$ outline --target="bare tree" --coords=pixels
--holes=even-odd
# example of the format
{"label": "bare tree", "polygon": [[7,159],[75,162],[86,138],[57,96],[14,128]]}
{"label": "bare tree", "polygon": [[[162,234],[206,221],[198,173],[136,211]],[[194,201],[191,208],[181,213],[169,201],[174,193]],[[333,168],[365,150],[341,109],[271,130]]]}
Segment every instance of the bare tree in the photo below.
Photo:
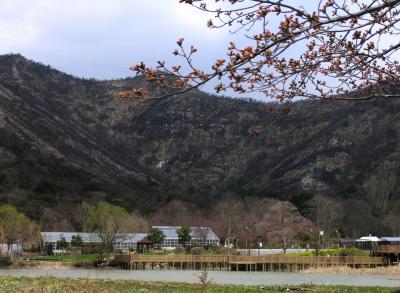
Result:
{"label": "bare tree", "polygon": [[373,208],[370,203],[363,199],[356,199],[352,198],[350,199],[342,200],[344,212],[344,223],[345,231],[348,237],[358,238],[362,235],[369,235],[370,233],[374,233],[377,222],[376,218],[372,214],[371,210]]}
{"label": "bare tree", "polygon": [[[149,81],[156,82],[159,86],[175,88],[173,92],[164,96],[185,92],[216,79],[215,91],[218,92],[230,89],[238,93],[246,93],[259,92],[270,98],[287,102],[296,97],[302,97],[322,99],[363,100],[378,97],[399,97],[392,89],[400,83],[398,77],[400,70],[398,55],[400,44],[397,39],[400,32],[400,0],[331,0],[309,1],[269,0],[231,0],[227,1],[215,0],[181,0],[180,2],[190,5],[214,17],[208,21],[208,28],[215,29],[228,27],[232,33],[243,34],[247,39],[248,44],[240,47],[232,41],[227,46],[226,57],[217,59],[209,69],[196,67],[194,57],[198,50],[193,46],[185,46],[183,38],[177,41],[178,48],[173,51],[174,55],[182,58],[186,66],[174,65],[168,67],[164,61],[158,61],[157,68],[149,68],[142,62],[130,68],[137,73],[145,75]],[[138,88],[133,91],[121,93],[121,97],[135,96],[147,99],[152,98],[146,88]],[[353,91],[358,91],[357,95],[348,95]],[[169,78],[173,74],[178,78]]]}
{"label": "bare tree", "polygon": [[44,208],[42,214],[40,218],[40,224],[42,231],[57,231],[64,232],[73,231],[74,229],[68,218],[62,213],[50,208]]}
{"label": "bare tree", "polygon": [[139,211],[136,210],[131,213],[131,216],[134,221],[134,231],[139,232],[147,232],[149,229],[149,224],[147,220]]}
{"label": "bare tree", "polygon": [[383,220],[384,225],[390,229],[392,232],[394,237],[395,236],[400,236],[400,221],[399,212],[394,210],[393,210],[386,215]]}
{"label": "bare tree", "polygon": [[76,207],[75,212],[75,219],[81,231],[85,231],[85,227],[88,221],[90,206],[87,202],[83,201]]}
{"label": "bare tree", "polygon": [[324,231],[324,236],[325,240],[329,245],[330,241],[330,238],[335,230],[336,231],[343,217],[343,209],[341,205],[336,201],[328,197],[320,195],[316,195],[309,203],[309,208],[310,216],[314,219],[317,226],[320,230]]}
{"label": "bare tree", "polygon": [[202,246],[207,246],[207,241],[209,234],[209,228],[204,226],[198,226],[193,228],[193,239],[199,240]]}
{"label": "bare tree", "polygon": [[295,206],[289,202],[285,201],[279,201],[274,203],[265,214],[262,220],[256,225],[256,229],[259,234],[265,234],[269,242],[279,244],[285,253],[288,247],[294,242],[296,235],[300,232],[306,234],[310,234],[314,227],[311,221],[301,216],[301,215]]}
{"label": "bare tree", "polygon": [[219,201],[218,201],[213,210],[213,214],[220,223],[220,227],[217,231],[217,233],[225,238],[233,237],[239,234],[241,230],[242,223],[243,217],[243,212],[245,211],[245,207],[242,201],[236,197],[232,195],[228,195]]}
{"label": "bare tree", "polygon": [[371,176],[368,180],[364,185],[365,192],[366,192],[369,199],[375,208],[377,212],[378,216],[384,217],[388,213],[392,206],[392,199],[394,195],[396,187],[396,177],[392,170],[382,170],[376,174]]}
{"label": "bare tree", "polygon": [[159,225],[161,224],[177,226],[187,225],[191,225],[191,222],[195,212],[195,208],[191,206],[191,205],[180,200],[174,199],[165,206],[159,210],[151,217],[150,222],[153,224]]}

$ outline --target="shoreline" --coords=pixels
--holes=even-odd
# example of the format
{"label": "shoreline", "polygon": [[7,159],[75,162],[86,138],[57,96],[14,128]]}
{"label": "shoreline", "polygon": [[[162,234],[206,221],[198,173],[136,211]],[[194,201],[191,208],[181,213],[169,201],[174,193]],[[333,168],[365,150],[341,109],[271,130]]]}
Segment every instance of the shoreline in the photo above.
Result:
{"label": "shoreline", "polygon": [[[361,286],[372,287],[376,286],[387,287],[395,287],[400,288],[400,279],[393,278],[393,275],[359,275],[319,274],[284,272],[241,272],[207,271],[209,277],[215,284],[222,285],[234,285],[249,286],[264,285],[269,286],[290,285],[297,286],[301,285],[342,286]],[[133,271],[129,271],[110,268],[93,269],[71,268],[62,268],[40,269],[34,268],[10,269],[0,269],[0,277],[48,277],[76,279],[101,280],[126,281],[149,282],[175,282],[190,283],[194,284],[198,282],[201,271],[182,270],[175,270]]]}
{"label": "shoreline", "polygon": [[287,292],[309,292],[332,293],[347,293],[351,292],[364,293],[388,293],[393,292],[393,288],[375,286],[371,287],[359,286],[347,286],[333,285],[323,286],[311,284],[293,285],[223,285],[210,282],[182,283],[174,282],[161,282],[114,280],[107,280],[79,279],[73,280],[66,278],[42,277],[0,277],[0,292],[67,292],[73,293],[77,292],[82,293],[104,292],[123,293],[129,292],[152,293],[184,293],[188,292],[209,293],[253,293],[266,292],[270,293]]}
{"label": "shoreline", "polygon": [[98,269],[96,266],[90,263],[82,263],[70,262],[48,261],[32,261],[28,262],[20,262],[14,263],[9,266],[5,267],[0,267],[0,270],[5,269],[45,269],[43,270],[50,269],[77,269],[81,268],[88,269]]}
{"label": "shoreline", "polygon": [[398,276],[400,279],[400,265],[392,266],[370,268],[353,268],[346,266],[329,267],[323,268],[324,267],[317,268],[313,268],[307,269],[302,271],[302,273],[309,274],[326,274],[349,275],[375,275],[394,276]]}
{"label": "shoreline", "polygon": [[[297,273],[310,274],[352,275],[372,275],[395,276],[400,276],[400,265],[395,266],[390,266],[371,268],[353,268],[346,266],[325,267],[311,268],[297,272]],[[43,270],[56,269],[65,269],[63,270],[73,269],[104,270],[108,270],[125,271],[114,266],[98,267],[89,262],[70,262],[48,261],[33,261],[29,262],[21,262],[15,263],[7,267],[0,267],[0,269],[39,269]],[[146,272],[160,271],[176,271],[178,270],[170,269],[166,270],[160,269],[162,270],[138,270]],[[292,272],[265,271],[264,273],[294,273]],[[210,270],[207,272],[218,271],[220,270]],[[201,273],[201,270],[192,270]],[[234,271],[225,271],[224,272],[230,273]],[[186,271],[193,271],[191,270],[183,270]]]}

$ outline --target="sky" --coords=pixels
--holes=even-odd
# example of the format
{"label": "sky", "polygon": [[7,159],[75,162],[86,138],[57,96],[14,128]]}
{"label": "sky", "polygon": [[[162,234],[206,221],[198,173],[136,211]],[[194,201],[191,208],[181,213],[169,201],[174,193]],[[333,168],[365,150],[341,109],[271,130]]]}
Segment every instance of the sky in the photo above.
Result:
{"label": "sky", "polygon": [[[156,60],[165,60],[168,65],[183,64],[179,58],[173,56],[172,51],[177,47],[176,40],[183,37],[187,46],[194,45],[198,50],[195,59],[194,65],[207,70],[217,58],[226,58],[226,51],[229,41],[235,41],[240,47],[248,44],[242,33],[232,35],[227,28],[219,29],[208,29],[207,22],[212,16],[189,5],[179,3],[179,0],[0,0],[0,54],[19,53],[32,60],[50,65],[54,68],[79,77],[102,79],[114,79],[134,76],[129,67],[142,61],[151,66],[156,65]],[[295,0],[287,0],[299,5],[312,6],[320,1],[299,2]],[[262,95],[246,94],[246,97],[266,99]],[[208,92],[213,92],[213,84],[201,88]],[[296,47],[291,52],[297,56]],[[232,91],[226,93],[232,96]]]}
{"label": "sky", "polygon": [[153,66],[157,60],[166,60],[168,64],[177,63],[178,59],[170,53],[176,48],[176,40],[183,36],[188,45],[193,44],[200,50],[196,59],[198,65],[203,66],[210,64],[217,58],[223,55],[228,42],[232,37],[228,30],[208,30],[206,22],[211,17],[188,5],[180,4],[178,0],[48,0],[0,0],[0,54],[19,53],[30,59],[46,64],[65,72],[81,77],[102,79],[121,78],[134,75],[128,68],[132,65],[142,61]]}

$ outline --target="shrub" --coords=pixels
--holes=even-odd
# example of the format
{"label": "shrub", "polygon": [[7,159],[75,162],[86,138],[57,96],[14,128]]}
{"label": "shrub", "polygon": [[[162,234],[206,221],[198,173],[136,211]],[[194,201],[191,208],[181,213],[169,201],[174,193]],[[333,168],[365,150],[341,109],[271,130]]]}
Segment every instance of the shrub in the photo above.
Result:
{"label": "shrub", "polygon": [[4,267],[9,266],[12,264],[11,258],[9,257],[0,257],[0,267]]}
{"label": "shrub", "polygon": [[193,249],[192,247],[191,254],[196,255],[200,255],[204,253],[204,249],[201,247],[194,247]]}

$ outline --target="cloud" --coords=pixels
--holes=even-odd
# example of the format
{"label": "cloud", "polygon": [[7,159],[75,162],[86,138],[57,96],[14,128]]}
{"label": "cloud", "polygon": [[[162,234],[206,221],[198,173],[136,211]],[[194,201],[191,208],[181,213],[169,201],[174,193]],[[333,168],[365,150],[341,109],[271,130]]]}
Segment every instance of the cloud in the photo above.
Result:
{"label": "cloud", "polygon": [[[13,21],[8,21],[0,20],[0,42],[2,45],[2,51],[7,51],[16,46],[22,47],[30,45],[36,41],[40,33],[40,28],[34,24],[30,24],[19,20]],[[17,36],[24,36],[22,37],[15,37]]]}
{"label": "cloud", "polygon": [[[86,77],[109,78],[124,77],[131,73],[126,69],[131,65],[141,60],[152,63],[159,59],[165,59],[169,62],[177,62],[170,53],[176,46],[175,41],[180,37],[185,37],[188,43],[199,45],[200,52],[198,57],[201,64],[209,62],[218,57],[214,48],[219,46],[223,48],[228,34],[222,30],[209,30],[206,26],[208,16],[188,5],[180,4],[175,0],[122,0],[118,1],[108,0],[58,0],[2,0],[0,15],[0,38],[1,46],[0,53],[19,52],[28,57],[49,64],[73,74]],[[211,41],[214,46],[209,46]]]}

